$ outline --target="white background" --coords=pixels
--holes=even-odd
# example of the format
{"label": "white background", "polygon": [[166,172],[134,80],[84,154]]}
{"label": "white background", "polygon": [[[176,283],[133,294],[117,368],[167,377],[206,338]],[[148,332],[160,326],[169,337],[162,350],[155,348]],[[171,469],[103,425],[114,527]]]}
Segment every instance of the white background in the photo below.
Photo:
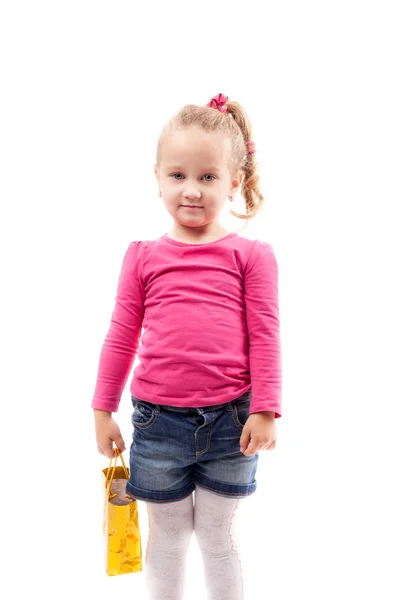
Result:
{"label": "white background", "polygon": [[[1,192],[2,444],[2,585],[9,599],[36,596],[43,598],[144,598],[144,573],[107,578],[102,561],[100,472],[109,462],[97,452],[91,404],[101,346],[110,324],[121,261],[131,240],[157,238],[171,228],[153,173],[157,137],[164,122],[185,103],[205,104],[219,92],[242,104],[251,119],[266,208],[240,235],[271,242],[278,260],[283,368],[283,416],[277,422],[277,448],[260,454],[257,494],[245,500],[239,525],[248,599],[399,599],[399,333],[399,135],[399,21],[396,2],[356,1],[150,3],[89,1],[3,2],[0,11]],[[201,559],[193,538],[187,572],[187,598],[205,599]],[[129,383],[115,415],[128,449],[131,436]],[[231,231],[240,229],[242,222],[224,213],[220,222]],[[143,547],[148,536],[145,504],[139,503]],[[239,195],[228,207],[243,213],[244,204]]]}

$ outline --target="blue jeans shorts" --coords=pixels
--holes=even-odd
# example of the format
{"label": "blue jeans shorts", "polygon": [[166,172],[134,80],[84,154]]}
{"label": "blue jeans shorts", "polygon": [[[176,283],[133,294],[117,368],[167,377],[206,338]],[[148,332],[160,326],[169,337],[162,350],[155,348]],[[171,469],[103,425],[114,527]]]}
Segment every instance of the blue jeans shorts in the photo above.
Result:
{"label": "blue jeans shorts", "polygon": [[215,494],[232,498],[244,498],[254,493],[257,485],[255,478],[258,460],[258,452],[253,456],[245,456],[240,450],[240,438],[245,423],[249,415],[251,389],[239,397],[226,403],[208,407],[188,408],[160,405],[141,400],[131,395],[132,404],[134,408],[131,419],[133,427],[133,431],[129,462],[130,470],[130,477],[126,485],[126,493],[137,499],[150,502],[162,503],[182,500],[188,496],[199,486]]}

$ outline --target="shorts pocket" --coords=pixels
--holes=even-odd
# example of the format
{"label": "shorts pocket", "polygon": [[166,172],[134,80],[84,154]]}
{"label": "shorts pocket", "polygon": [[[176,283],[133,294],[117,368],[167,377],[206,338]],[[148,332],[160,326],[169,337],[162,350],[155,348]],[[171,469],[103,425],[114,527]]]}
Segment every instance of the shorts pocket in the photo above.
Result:
{"label": "shorts pocket", "polygon": [[232,416],[234,423],[239,429],[243,429],[244,426],[250,414],[250,409],[251,395],[250,391],[244,394],[239,398],[233,401],[232,405],[233,409],[232,412]]}
{"label": "shorts pocket", "polygon": [[150,427],[155,421],[157,417],[155,410],[150,404],[133,398],[134,402],[134,409],[131,416],[131,421],[133,426],[138,428],[143,429]]}

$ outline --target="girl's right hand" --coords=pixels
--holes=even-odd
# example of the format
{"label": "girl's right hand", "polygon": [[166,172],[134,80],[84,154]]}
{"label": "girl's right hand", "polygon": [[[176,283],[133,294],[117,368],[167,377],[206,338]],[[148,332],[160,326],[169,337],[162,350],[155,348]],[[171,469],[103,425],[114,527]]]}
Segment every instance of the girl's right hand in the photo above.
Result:
{"label": "girl's right hand", "polygon": [[110,459],[114,458],[113,442],[114,442],[121,454],[126,448],[118,425],[112,417],[112,413],[98,409],[94,409],[96,440],[99,453],[104,455]]}

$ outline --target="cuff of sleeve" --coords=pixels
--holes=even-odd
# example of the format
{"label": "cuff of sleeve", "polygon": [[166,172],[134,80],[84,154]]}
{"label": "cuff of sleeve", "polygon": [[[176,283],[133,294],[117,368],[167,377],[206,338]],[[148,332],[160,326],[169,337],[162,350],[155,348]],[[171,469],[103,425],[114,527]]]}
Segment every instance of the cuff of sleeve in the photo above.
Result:
{"label": "cuff of sleeve", "polygon": [[272,405],[252,404],[250,407],[250,413],[248,414],[254,414],[254,413],[266,411],[275,413],[275,418],[280,418],[281,416],[281,408],[280,406]]}
{"label": "cuff of sleeve", "polygon": [[117,412],[118,408],[118,404],[114,404],[116,403],[114,402],[103,400],[96,400],[94,399],[91,404],[92,409],[97,408],[95,409],[100,409],[111,412]]}

